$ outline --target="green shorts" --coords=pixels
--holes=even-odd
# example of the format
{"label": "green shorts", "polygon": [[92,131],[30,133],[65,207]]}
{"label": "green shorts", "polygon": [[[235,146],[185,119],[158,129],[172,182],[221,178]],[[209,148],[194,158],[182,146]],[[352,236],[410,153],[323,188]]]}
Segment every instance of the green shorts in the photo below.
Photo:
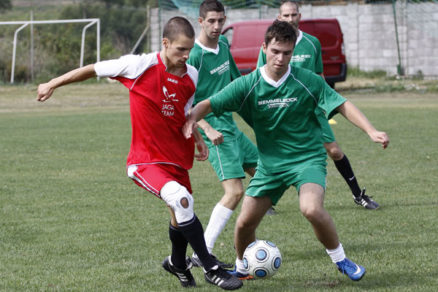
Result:
{"label": "green shorts", "polygon": [[224,142],[219,145],[209,145],[209,160],[219,179],[221,181],[234,178],[245,178],[244,168],[245,169],[257,166],[258,156],[258,150],[252,141],[246,136],[242,132],[238,131],[238,133],[234,139],[228,137],[224,137]]}
{"label": "green shorts", "polygon": [[246,195],[253,197],[257,197],[270,196],[273,205],[276,205],[286,190],[292,185],[294,185],[298,192],[302,184],[309,183],[315,183],[321,185],[325,190],[326,182],[326,162],[322,160],[317,160],[305,163],[291,167],[291,169],[287,171],[279,173],[269,173],[260,165],[257,166],[257,170],[254,177],[252,178],[246,191]]}

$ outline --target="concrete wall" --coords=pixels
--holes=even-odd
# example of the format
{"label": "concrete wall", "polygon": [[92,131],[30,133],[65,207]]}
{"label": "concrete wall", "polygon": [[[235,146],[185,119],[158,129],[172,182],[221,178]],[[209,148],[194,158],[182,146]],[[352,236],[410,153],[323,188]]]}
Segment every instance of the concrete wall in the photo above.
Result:
{"label": "concrete wall", "polygon": [[[399,49],[397,48],[396,29],[394,19],[393,6],[389,4],[363,4],[353,3],[345,5],[316,6],[306,5],[301,7],[302,19],[321,18],[337,18],[343,31],[347,61],[349,65],[366,71],[383,70],[391,74],[397,74],[397,66],[399,62],[399,51],[402,68],[407,75],[415,75],[420,73],[426,76],[438,76],[438,4],[432,3],[410,4],[405,1],[397,1],[396,7],[397,15],[396,21],[397,25]],[[160,50],[161,28],[168,19],[177,15],[183,15],[179,10],[169,11],[155,9],[151,10],[151,50]],[[278,13],[278,9],[263,7],[259,9],[233,9],[227,10],[227,23],[251,19],[274,19]],[[198,34],[199,26],[194,18],[188,17]]]}

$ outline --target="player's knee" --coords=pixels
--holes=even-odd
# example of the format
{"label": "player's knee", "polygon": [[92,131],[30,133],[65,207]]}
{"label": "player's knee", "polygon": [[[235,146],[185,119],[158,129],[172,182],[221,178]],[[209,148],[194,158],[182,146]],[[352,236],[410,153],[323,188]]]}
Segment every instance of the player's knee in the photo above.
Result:
{"label": "player's knee", "polygon": [[221,200],[222,205],[226,206],[234,210],[234,208],[238,205],[242,198],[244,194],[243,188],[242,190],[238,190],[228,191],[226,192]]}
{"label": "player's knee", "polygon": [[254,230],[256,229],[257,225],[254,221],[255,220],[251,220],[247,217],[243,216],[239,216],[235,224],[235,227],[236,231],[240,231],[244,230],[245,232],[249,231]]}
{"label": "player's knee", "polygon": [[192,219],[194,215],[193,207],[194,201],[192,196],[185,187],[174,181],[172,181],[165,184],[161,190],[160,194],[162,199],[171,207],[174,212],[177,223],[181,223],[186,222]]}
{"label": "player's knee", "polygon": [[301,206],[300,207],[301,212],[306,219],[312,222],[316,221],[321,216],[321,212],[322,210],[320,206],[312,204],[307,205]]}
{"label": "player's knee", "polygon": [[337,161],[343,158],[344,155],[342,151],[339,146],[336,143],[331,147],[326,148],[327,152],[327,153],[332,160]]}

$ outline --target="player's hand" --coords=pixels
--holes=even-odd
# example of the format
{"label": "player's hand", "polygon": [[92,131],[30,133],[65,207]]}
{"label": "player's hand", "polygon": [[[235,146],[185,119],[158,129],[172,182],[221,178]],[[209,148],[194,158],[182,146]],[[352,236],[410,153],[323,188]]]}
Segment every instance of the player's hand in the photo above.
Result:
{"label": "player's hand", "polygon": [[194,131],[194,130],[198,128],[198,127],[197,123],[189,118],[188,118],[183,126],[182,131],[183,134],[186,139],[187,139],[191,138]]}
{"label": "player's hand", "polygon": [[54,88],[47,83],[43,83],[38,86],[37,93],[37,100],[41,102],[43,102],[48,99],[50,98],[54,91]]}
{"label": "player's hand", "polygon": [[195,143],[198,153],[195,153],[195,158],[199,161],[204,161],[208,159],[209,153],[208,147],[207,147],[205,143],[202,139],[199,141],[195,142]]}
{"label": "player's hand", "polygon": [[209,139],[214,145],[218,145],[224,142],[224,138],[222,133],[218,131],[211,127],[207,127],[209,128],[204,131],[206,135]]}
{"label": "player's hand", "polygon": [[369,134],[370,137],[374,142],[382,144],[383,149],[386,149],[388,146],[390,141],[388,136],[385,132],[379,131],[375,131]]}

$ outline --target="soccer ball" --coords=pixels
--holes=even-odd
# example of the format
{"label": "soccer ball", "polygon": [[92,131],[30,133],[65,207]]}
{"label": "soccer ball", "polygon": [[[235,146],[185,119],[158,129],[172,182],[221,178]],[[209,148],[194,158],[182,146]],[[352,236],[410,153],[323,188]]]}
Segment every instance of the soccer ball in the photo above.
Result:
{"label": "soccer ball", "polygon": [[257,240],[249,244],[244,253],[243,258],[243,262],[245,270],[251,275],[257,278],[267,278],[273,276],[278,270],[281,265],[282,259],[280,251],[277,246],[273,243],[269,241],[265,240]]}

